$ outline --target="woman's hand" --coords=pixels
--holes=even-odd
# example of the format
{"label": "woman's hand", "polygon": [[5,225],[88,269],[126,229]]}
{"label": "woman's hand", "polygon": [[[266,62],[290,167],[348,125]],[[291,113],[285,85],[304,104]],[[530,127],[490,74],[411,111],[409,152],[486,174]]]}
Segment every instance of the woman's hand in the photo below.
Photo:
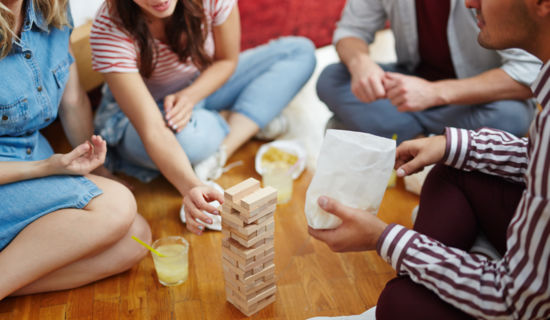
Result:
{"label": "woman's hand", "polygon": [[100,136],[95,135],[91,137],[91,141],[87,141],[79,145],[70,152],[65,154],[54,154],[46,161],[54,174],[67,175],[84,175],[89,173],[96,168],[104,163],[107,150],[106,143]]}
{"label": "woman's hand", "polygon": [[165,97],[164,102],[165,118],[167,123],[170,128],[176,132],[180,132],[186,126],[189,121],[194,107],[197,102],[184,90],[171,94]]}
{"label": "woman's hand", "polygon": [[446,141],[446,137],[443,135],[429,137],[411,140],[406,141],[400,144],[396,150],[396,160],[394,168],[397,170],[396,173],[398,177],[402,177],[421,171],[424,167],[441,161],[445,155]]}
{"label": "woman's hand", "polygon": [[202,212],[203,210],[216,215],[220,214],[217,208],[209,204],[209,202],[216,200],[220,203],[223,203],[223,194],[211,187],[203,185],[201,186],[197,186],[193,188],[184,196],[183,203],[185,207],[186,222],[186,226],[188,230],[198,235],[201,235],[204,229],[204,225],[196,220],[201,220],[204,224],[211,224],[212,220]]}

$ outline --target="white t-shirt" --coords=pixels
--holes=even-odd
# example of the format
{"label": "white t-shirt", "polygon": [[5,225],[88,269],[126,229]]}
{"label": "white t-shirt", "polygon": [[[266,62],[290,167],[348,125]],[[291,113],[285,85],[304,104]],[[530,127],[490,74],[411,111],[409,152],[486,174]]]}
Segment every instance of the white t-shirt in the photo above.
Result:
{"label": "white t-shirt", "polygon": [[[126,31],[115,24],[109,13],[107,6],[103,4],[96,15],[91,29],[90,42],[92,50],[92,66],[94,70],[103,73],[119,72],[126,73],[138,72],[139,49],[136,42]],[[176,54],[165,44],[159,40],[155,39],[155,43],[158,47],[158,55],[156,65],[150,77],[144,81],[154,99],[158,100],[187,86],[195,79],[200,72],[190,58],[184,63],[180,62]],[[214,55],[214,42],[212,34],[212,27],[221,25],[226,20],[237,0],[203,0],[203,6],[209,31],[204,46],[208,55]]]}

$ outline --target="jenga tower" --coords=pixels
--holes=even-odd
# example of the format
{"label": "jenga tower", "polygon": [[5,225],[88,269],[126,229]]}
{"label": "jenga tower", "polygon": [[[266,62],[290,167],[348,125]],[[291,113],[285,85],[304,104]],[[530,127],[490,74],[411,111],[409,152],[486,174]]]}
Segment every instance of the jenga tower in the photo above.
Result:
{"label": "jenga tower", "polygon": [[274,256],[274,213],[277,201],[277,190],[271,187],[260,188],[260,183],[256,179],[250,178],[224,191],[224,203],[221,210],[222,220],[222,261],[225,279],[226,299],[247,316],[252,315],[274,301],[276,292]]}

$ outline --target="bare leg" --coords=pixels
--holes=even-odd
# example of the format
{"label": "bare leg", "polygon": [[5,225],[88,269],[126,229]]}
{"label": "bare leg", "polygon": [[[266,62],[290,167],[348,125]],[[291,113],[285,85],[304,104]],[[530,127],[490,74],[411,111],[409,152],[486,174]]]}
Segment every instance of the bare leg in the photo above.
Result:
{"label": "bare leg", "polygon": [[141,215],[137,215],[127,234],[120,240],[112,246],[100,253],[87,258],[84,258],[61,268],[14,292],[12,296],[69,289],[81,286],[125,271],[129,269],[143,258],[148,252],[130,237],[134,235],[148,243],[151,241],[151,234],[147,223]]}
{"label": "bare leg", "polygon": [[[114,181],[96,176],[88,176],[105,193],[93,199],[84,209],[62,209],[46,215],[27,226],[0,254],[0,269],[3,273],[0,279],[0,299],[22,288],[17,294],[64,289],[81,285],[123,270],[126,265],[144,255],[143,249],[132,243],[127,238],[131,232],[150,240],[150,229],[142,219],[137,217],[135,200],[127,188]],[[83,269],[83,264],[78,261],[94,262],[89,268]],[[71,274],[71,272],[85,273],[95,267],[93,274]],[[122,256],[115,258],[111,257],[124,251]],[[69,278],[63,281],[59,280],[62,275]]]}
{"label": "bare leg", "polygon": [[223,142],[226,148],[228,158],[241,146],[246,142],[252,138],[259,130],[259,128],[257,124],[247,117],[239,113],[233,112],[228,115],[227,120],[230,130],[229,134],[226,137]]}

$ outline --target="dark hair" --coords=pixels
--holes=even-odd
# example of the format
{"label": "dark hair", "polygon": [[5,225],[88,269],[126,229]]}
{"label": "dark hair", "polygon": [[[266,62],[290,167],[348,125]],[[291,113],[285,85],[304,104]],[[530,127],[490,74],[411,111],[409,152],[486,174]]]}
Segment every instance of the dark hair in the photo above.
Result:
{"label": "dark hair", "polygon": [[[165,33],[167,40],[167,44],[178,57],[181,62],[185,62],[190,57],[198,69],[204,69],[212,63],[212,59],[205,50],[204,45],[210,27],[206,23],[206,17],[203,9],[202,0],[176,0],[177,4],[174,12],[165,25]],[[158,49],[155,44],[154,39],[148,28],[145,17],[140,7],[132,0],[108,0],[109,7],[111,15],[116,24],[127,31],[135,40],[139,48],[139,59],[138,63],[140,74],[146,78],[150,77],[155,67],[158,55]]]}

